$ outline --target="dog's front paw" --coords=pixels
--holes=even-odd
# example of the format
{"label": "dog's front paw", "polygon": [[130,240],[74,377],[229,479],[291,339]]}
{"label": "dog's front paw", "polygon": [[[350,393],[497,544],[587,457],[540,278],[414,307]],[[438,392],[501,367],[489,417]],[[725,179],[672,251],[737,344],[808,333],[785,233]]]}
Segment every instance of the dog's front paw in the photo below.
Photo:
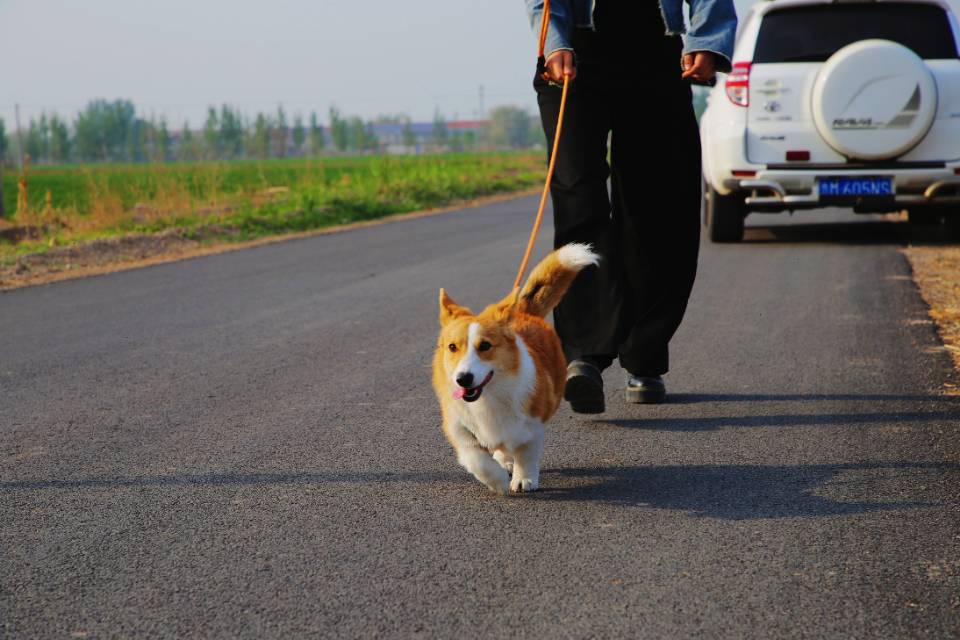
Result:
{"label": "dog's front paw", "polygon": [[492,476],[482,481],[493,492],[501,495],[505,495],[511,487],[510,478],[506,471],[500,468],[501,473]]}
{"label": "dog's front paw", "polygon": [[500,450],[498,450],[493,453],[493,457],[508,474],[512,474],[514,466],[514,462],[512,458]]}
{"label": "dog's front paw", "polygon": [[510,488],[511,492],[519,493],[532,492],[537,490],[539,486],[538,479],[524,478],[514,478],[510,483]]}

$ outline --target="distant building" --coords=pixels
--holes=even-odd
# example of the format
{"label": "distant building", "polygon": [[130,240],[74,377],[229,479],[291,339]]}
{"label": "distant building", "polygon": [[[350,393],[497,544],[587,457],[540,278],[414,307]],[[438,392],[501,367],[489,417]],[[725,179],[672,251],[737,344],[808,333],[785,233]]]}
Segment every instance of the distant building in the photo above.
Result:
{"label": "distant building", "polygon": [[489,126],[490,122],[489,120],[456,120],[447,123],[448,130],[452,132],[474,132],[479,135],[482,132]]}
{"label": "distant building", "polygon": [[[412,122],[408,124],[402,123],[376,123],[372,125],[372,130],[378,141],[381,151],[392,154],[403,154],[418,153],[441,149],[434,139],[434,122]],[[475,140],[480,140],[489,124],[489,120],[455,120],[445,122],[449,137],[472,135]],[[406,144],[404,138],[404,131],[409,126],[415,142],[412,146]]]}

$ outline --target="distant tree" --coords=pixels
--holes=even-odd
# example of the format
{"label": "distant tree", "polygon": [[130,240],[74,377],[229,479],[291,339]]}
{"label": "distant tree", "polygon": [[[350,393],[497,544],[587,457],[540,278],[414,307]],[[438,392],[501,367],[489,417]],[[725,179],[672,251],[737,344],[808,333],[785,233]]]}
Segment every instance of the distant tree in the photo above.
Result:
{"label": "distant tree", "polygon": [[292,138],[296,155],[301,155],[303,151],[303,146],[307,137],[306,129],[301,115],[297,114],[294,118],[294,122],[292,132]]}
{"label": "distant tree", "polygon": [[31,158],[34,163],[39,163],[43,161],[44,153],[44,141],[39,124],[31,117],[24,141],[24,150]]}
{"label": "distant tree", "polygon": [[309,140],[309,146],[311,155],[319,155],[323,150],[325,146],[325,137],[322,127],[319,125],[317,116],[315,112],[311,113]]}
{"label": "distant tree", "polygon": [[165,161],[165,152],[161,149],[160,132],[160,125],[154,117],[149,118],[151,119],[144,121],[144,127],[146,140],[144,142],[142,151],[144,156],[144,160],[152,162],[161,162]]}
{"label": "distant tree", "polygon": [[249,158],[255,157],[256,155],[254,140],[254,132],[255,120],[251,120],[244,130],[243,141],[244,157]]}
{"label": "distant tree", "polygon": [[221,157],[220,121],[218,113],[215,107],[209,106],[206,121],[203,131],[203,140],[205,157],[208,159],[216,159]]}
{"label": "distant tree", "polygon": [[181,161],[194,161],[199,159],[199,154],[196,141],[188,121],[185,121],[181,131],[177,151],[177,159]]}
{"label": "distant tree", "polygon": [[6,160],[7,155],[9,151],[9,144],[6,131],[6,126],[4,120],[0,117],[0,164],[3,164]]}
{"label": "distant tree", "polygon": [[127,160],[130,162],[141,162],[147,160],[147,150],[151,134],[151,127],[149,122],[141,118],[134,118],[127,140]]}
{"label": "distant tree", "polygon": [[50,131],[49,120],[45,111],[41,116],[38,126],[41,143],[41,153],[36,157],[45,162],[50,162]]}
{"label": "distant tree", "polygon": [[80,161],[105,161],[109,158],[110,146],[109,118],[107,114],[107,103],[103,101],[96,101],[89,104],[84,111],[77,115],[74,126],[75,130],[75,145]]}
{"label": "distant tree", "polygon": [[165,118],[161,118],[155,130],[155,149],[156,157],[159,162],[166,162],[170,160],[171,142],[171,138]]}
{"label": "distant tree", "polygon": [[278,105],[277,117],[273,134],[273,138],[274,156],[278,158],[286,157],[288,137],[288,126],[285,112],[282,105]]}
{"label": "distant tree", "polygon": [[525,148],[532,146],[533,140],[531,133],[530,116],[525,110],[516,107],[502,106],[493,109],[490,113],[490,123],[488,133],[488,142],[496,147]]}
{"label": "distant tree", "polygon": [[380,146],[378,138],[374,131],[372,123],[368,122],[365,127],[364,145],[362,149],[372,151],[379,151]]}
{"label": "distant tree", "polygon": [[[114,148],[114,159],[119,160],[123,159],[124,148],[133,149],[133,154],[128,155],[136,156],[138,144],[141,140],[140,128],[133,103],[129,100],[125,101],[117,100],[109,112],[111,116],[110,129],[116,141]],[[130,143],[131,138],[135,141]]]}
{"label": "distant tree", "polygon": [[435,113],[433,124],[432,138],[434,143],[440,145],[446,145],[448,140],[449,134],[448,128],[445,120],[438,109]]}
{"label": "distant tree", "polygon": [[64,163],[69,161],[71,152],[71,142],[69,129],[64,121],[55,113],[50,119],[49,125],[50,133],[50,158],[53,163]]}
{"label": "distant tree", "polygon": [[354,151],[364,151],[367,147],[367,143],[366,139],[367,133],[367,129],[362,119],[356,116],[349,118],[349,148]]}
{"label": "distant tree", "polygon": [[330,109],[330,134],[335,147],[340,151],[346,151],[350,142],[350,129],[347,121],[340,116],[340,112],[333,105]]}
{"label": "distant tree", "polygon": [[135,108],[130,100],[117,100],[110,102],[101,99],[92,101],[78,115],[74,125],[75,135],[74,142],[79,159],[89,161],[120,161],[126,158],[130,149],[129,139],[135,135]]}
{"label": "distant tree", "polygon": [[224,103],[221,108],[219,120],[219,146],[221,157],[228,159],[241,157],[244,153],[244,128],[243,117],[239,110],[234,109]]}
{"label": "distant tree", "polygon": [[44,112],[38,121],[31,118],[24,142],[24,150],[37,163],[63,162],[67,160],[69,151],[69,130],[57,114],[49,116]]}
{"label": "distant tree", "polygon": [[141,132],[135,121],[131,124],[130,129],[124,139],[124,143],[123,160],[130,162],[136,161],[137,157],[137,152],[138,140]]}
{"label": "distant tree", "polygon": [[269,157],[270,153],[270,124],[266,116],[262,113],[258,113],[256,117],[248,151],[258,158],[265,159]]}

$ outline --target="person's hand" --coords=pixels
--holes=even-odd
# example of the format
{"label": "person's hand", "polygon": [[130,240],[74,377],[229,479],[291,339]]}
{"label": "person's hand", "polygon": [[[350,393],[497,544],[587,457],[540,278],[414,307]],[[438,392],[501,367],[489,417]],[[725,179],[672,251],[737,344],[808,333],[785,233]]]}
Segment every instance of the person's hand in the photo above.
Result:
{"label": "person's hand", "polygon": [[689,78],[701,82],[707,82],[714,78],[716,71],[716,54],[709,51],[699,51],[684,55],[682,58],[682,67],[684,70],[682,74],[682,78]]}
{"label": "person's hand", "polygon": [[554,52],[547,58],[545,63],[546,71],[542,74],[544,79],[558,84],[562,84],[564,75],[569,75],[571,82],[576,76],[573,52],[569,50],[559,50]]}

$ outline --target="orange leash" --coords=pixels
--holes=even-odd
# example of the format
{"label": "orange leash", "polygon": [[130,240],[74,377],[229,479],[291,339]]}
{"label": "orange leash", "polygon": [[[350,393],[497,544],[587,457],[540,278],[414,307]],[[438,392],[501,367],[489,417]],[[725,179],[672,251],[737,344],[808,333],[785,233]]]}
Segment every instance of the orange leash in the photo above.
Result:
{"label": "orange leash", "polygon": [[538,57],[542,58],[544,56],[545,44],[549,26],[550,10],[550,0],[544,0],[544,4],[542,14],[541,30],[538,42]]}
{"label": "orange leash", "polygon": [[[530,258],[541,223],[551,185],[562,128],[569,85],[569,76],[565,74],[563,80],[562,93],[557,125],[554,137],[551,155],[546,178],[534,224],[514,283],[514,289],[519,289]],[[541,31],[539,41],[538,59],[543,63],[545,43],[549,22],[550,9],[549,11],[550,0],[544,0],[544,4]]]}
{"label": "orange leash", "polygon": [[514,284],[514,289],[520,286],[529,261],[542,220],[552,180],[563,121],[569,85],[569,77],[565,75],[564,79],[559,116],[546,178],[539,205],[539,208],[531,232]]}

